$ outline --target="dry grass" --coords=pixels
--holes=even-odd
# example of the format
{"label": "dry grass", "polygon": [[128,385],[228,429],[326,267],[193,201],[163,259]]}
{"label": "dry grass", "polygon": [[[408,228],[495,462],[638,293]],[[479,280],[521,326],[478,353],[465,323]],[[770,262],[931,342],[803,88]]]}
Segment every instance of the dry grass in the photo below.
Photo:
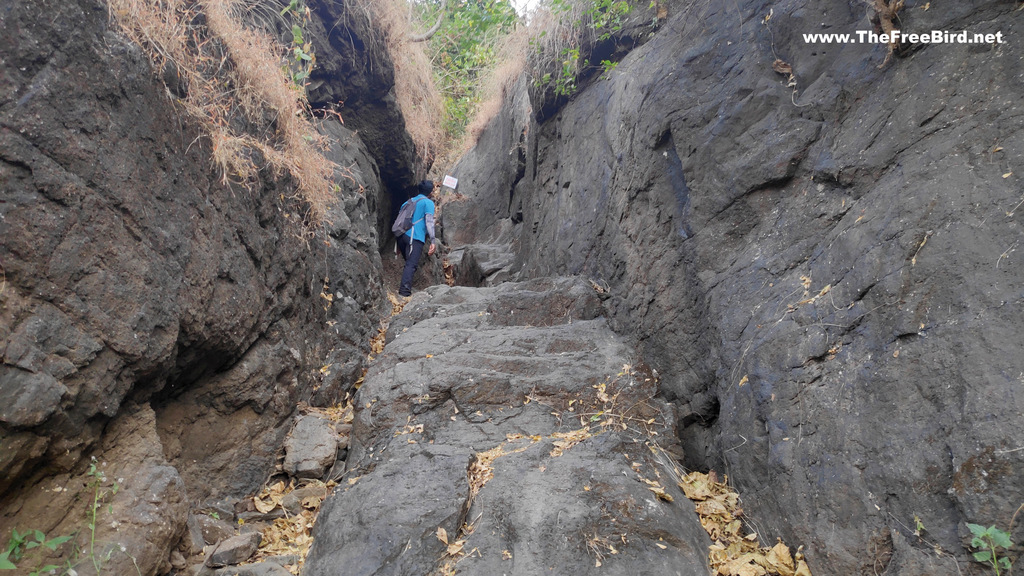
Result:
{"label": "dry grass", "polygon": [[534,47],[529,52],[529,65],[534,79],[542,77],[544,73],[557,74],[563,52],[569,49],[578,49],[582,46],[586,33],[594,34],[587,12],[592,3],[587,0],[571,0],[564,3],[564,11],[553,11],[550,6],[544,6],[537,9],[532,15],[528,29],[529,33],[528,45]]}
{"label": "dry grass", "polygon": [[425,166],[430,166],[438,156],[442,147],[443,132],[442,125],[443,111],[442,98],[433,80],[431,63],[424,49],[426,43],[410,41],[409,8],[405,0],[356,0],[370,15],[381,31],[383,43],[393,62],[395,70],[395,97],[405,119],[406,129],[410,135]]}
{"label": "dry grass", "polygon": [[333,165],[322,154],[323,139],[310,121],[304,90],[292,83],[283,64],[285,48],[263,31],[243,25],[242,8],[237,0],[207,0],[201,3],[190,0],[109,0],[110,16],[124,35],[144,48],[157,71],[170,66],[187,92],[180,101],[184,108],[198,123],[210,141],[212,158],[225,180],[252,186],[263,168],[270,168],[275,175],[287,173],[294,179],[300,194],[309,203],[311,221],[319,221],[334,200]]}
{"label": "dry grass", "polygon": [[463,154],[477,144],[486,126],[501,110],[507,103],[506,97],[513,86],[525,72],[532,82],[538,85],[545,74],[558,75],[561,71],[562,55],[565,50],[580,48],[588,31],[586,11],[591,4],[585,0],[575,0],[565,3],[565,11],[554,12],[549,5],[538,7],[530,14],[529,26],[520,26],[503,39],[498,49],[498,65],[484,73],[480,90],[481,100],[460,141],[452,143],[448,149],[442,164],[451,165]]}
{"label": "dry grass", "polygon": [[557,9],[547,4],[540,7],[533,12],[530,22],[527,56],[527,68],[536,93],[532,94],[535,104],[542,107],[549,98],[570,94],[576,90],[576,82],[581,73],[583,62],[597,41],[598,33],[592,14],[595,7],[595,0],[564,0],[558,4]]}
{"label": "dry grass", "polygon": [[465,139],[461,147],[461,151],[466,151],[476,145],[484,128],[498,113],[506,102],[506,97],[516,82],[527,69],[528,53],[530,46],[531,30],[527,27],[519,27],[504,39],[498,50],[497,66],[485,74],[481,91],[481,102],[467,127]]}
{"label": "dry grass", "polygon": [[[498,47],[497,66],[482,72],[479,93],[481,99],[461,136],[446,143],[443,147],[431,173],[436,181],[449,172],[463,155],[477,144],[488,123],[508,104],[507,97],[517,80],[527,71],[529,32],[526,27],[519,27],[503,39]],[[451,195],[445,195],[438,206],[452,199]]]}

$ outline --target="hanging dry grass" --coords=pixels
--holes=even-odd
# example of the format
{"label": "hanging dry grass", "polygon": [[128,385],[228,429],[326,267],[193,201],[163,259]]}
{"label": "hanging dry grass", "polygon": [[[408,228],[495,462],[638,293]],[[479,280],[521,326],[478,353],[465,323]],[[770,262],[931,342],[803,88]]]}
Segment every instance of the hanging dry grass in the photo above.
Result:
{"label": "hanging dry grass", "polygon": [[[292,83],[282,63],[285,47],[260,30],[244,25],[238,0],[108,0],[110,15],[122,33],[143,48],[157,70],[171,69],[186,93],[179,101],[210,139],[212,159],[226,180],[252,186],[263,168],[270,168],[275,174],[288,173],[295,181],[300,195],[309,203],[311,221],[320,221],[335,198],[335,187],[332,181],[333,165],[321,153],[325,142],[310,121],[303,88]],[[238,129],[239,119],[244,119],[245,131]]]}
{"label": "hanging dry grass", "polygon": [[412,42],[408,6],[404,0],[362,0],[373,15],[383,34],[384,44],[392,59],[395,70],[395,97],[406,121],[406,129],[410,135],[425,166],[431,165],[441,149],[443,136],[442,124],[443,112],[442,98],[432,78],[432,66],[421,42]]}
{"label": "hanging dry grass", "polygon": [[466,135],[461,147],[460,153],[468,150],[476,145],[485,127],[498,113],[505,104],[507,96],[517,81],[527,69],[531,32],[529,27],[520,26],[503,39],[498,51],[498,65],[486,72],[481,89],[481,102],[466,128]]}
{"label": "hanging dry grass", "polygon": [[[587,12],[592,4],[585,0],[572,0],[560,4],[560,10],[556,12],[550,5],[541,6],[533,13],[528,29],[529,37],[527,45],[534,49],[528,51],[529,56],[528,61],[530,72],[534,80],[539,80],[546,74],[558,75],[566,51],[581,48],[587,35],[594,36],[594,30]],[[577,67],[573,72],[579,72]]]}

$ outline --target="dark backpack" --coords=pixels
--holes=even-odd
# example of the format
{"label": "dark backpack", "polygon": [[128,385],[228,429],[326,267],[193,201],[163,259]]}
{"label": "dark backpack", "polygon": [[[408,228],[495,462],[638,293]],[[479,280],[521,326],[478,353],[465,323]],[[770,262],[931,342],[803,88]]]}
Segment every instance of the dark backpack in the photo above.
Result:
{"label": "dark backpack", "polygon": [[414,202],[411,199],[403,204],[392,227],[392,231],[397,238],[405,234],[413,227],[413,223],[412,219],[418,202]]}

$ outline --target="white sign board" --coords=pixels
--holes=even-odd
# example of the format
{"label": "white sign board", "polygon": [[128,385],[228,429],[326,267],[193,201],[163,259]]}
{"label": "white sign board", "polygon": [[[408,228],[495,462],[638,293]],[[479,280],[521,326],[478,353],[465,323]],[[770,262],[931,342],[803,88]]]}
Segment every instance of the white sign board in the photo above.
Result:
{"label": "white sign board", "polygon": [[452,189],[456,189],[458,181],[458,179],[450,175],[445,175],[442,183],[443,185]]}

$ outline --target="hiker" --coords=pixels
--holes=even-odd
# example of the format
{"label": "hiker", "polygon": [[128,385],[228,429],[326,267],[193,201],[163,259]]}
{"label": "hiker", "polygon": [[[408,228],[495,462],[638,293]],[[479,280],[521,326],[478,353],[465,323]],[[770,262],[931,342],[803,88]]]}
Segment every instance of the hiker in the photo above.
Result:
{"label": "hiker", "polygon": [[423,248],[429,235],[430,245],[427,252],[428,256],[434,254],[436,247],[436,243],[434,223],[435,205],[432,199],[434,192],[434,182],[430,180],[422,180],[417,187],[420,194],[407,201],[416,205],[412,217],[412,227],[406,232],[397,237],[398,246],[405,260],[405,264],[399,289],[399,295],[405,297],[411,296],[413,277],[418,267]]}

